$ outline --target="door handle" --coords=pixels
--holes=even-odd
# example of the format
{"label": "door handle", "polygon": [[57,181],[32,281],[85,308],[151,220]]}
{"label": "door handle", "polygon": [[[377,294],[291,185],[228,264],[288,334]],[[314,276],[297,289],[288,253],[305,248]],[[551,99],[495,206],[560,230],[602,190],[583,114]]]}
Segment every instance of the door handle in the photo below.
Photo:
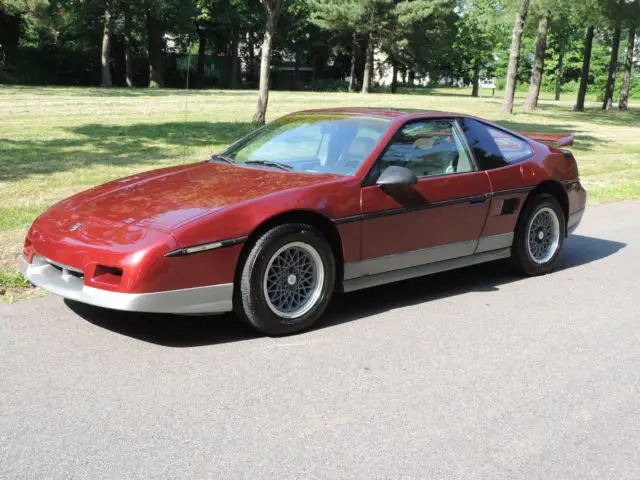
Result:
{"label": "door handle", "polygon": [[472,205],[480,205],[485,203],[487,199],[487,195],[477,195],[479,196],[474,196],[469,199],[469,203]]}

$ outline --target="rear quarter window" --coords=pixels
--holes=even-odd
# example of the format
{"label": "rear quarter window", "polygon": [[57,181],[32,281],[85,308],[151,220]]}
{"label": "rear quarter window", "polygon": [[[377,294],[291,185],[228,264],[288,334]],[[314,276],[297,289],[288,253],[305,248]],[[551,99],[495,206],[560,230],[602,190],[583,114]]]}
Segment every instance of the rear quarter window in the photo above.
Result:
{"label": "rear quarter window", "polygon": [[488,128],[488,130],[505,160],[509,163],[516,163],[532,156],[533,152],[528,142],[524,141],[505,132],[494,128]]}

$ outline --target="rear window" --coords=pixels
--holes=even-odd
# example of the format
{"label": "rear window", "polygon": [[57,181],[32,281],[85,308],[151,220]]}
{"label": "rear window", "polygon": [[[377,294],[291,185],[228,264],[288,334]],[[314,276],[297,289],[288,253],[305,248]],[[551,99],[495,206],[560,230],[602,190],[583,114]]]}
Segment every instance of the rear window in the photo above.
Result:
{"label": "rear window", "polygon": [[492,128],[488,128],[489,132],[503,156],[508,163],[515,163],[530,157],[534,153],[528,143],[503,131]]}

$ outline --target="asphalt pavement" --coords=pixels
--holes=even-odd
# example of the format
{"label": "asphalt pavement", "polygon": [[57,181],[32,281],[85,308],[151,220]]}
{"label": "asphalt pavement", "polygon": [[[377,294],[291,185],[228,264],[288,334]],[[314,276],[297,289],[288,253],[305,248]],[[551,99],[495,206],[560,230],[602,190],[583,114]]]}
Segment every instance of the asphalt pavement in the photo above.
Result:
{"label": "asphalt pavement", "polygon": [[147,479],[304,479],[640,479],[640,201],[589,207],[582,225],[567,242],[557,271],[543,278],[515,278],[499,264],[486,265],[336,297],[324,323],[309,333],[277,339],[259,337],[229,316],[204,318],[124,314],[71,303],[52,296],[0,306],[0,479]]}

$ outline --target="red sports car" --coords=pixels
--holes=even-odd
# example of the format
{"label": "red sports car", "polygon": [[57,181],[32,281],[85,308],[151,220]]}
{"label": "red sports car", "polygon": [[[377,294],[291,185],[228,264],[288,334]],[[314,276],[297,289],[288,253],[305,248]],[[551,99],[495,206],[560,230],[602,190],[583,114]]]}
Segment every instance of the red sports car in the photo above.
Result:
{"label": "red sports car", "polygon": [[312,110],[287,115],[250,134],[207,161],[161,169],[113,181],[68,198],[47,210],[34,222],[25,240],[21,271],[34,284],[69,299],[111,309],[179,314],[198,314],[233,311],[255,328],[269,335],[289,334],[311,326],[322,315],[335,290],[345,292],[508,257],[524,275],[541,275],[552,270],[566,238],[581,222],[587,194],[580,184],[576,162],[571,152],[558,148],[572,143],[572,137],[517,133],[481,119],[460,114],[371,108]]}

